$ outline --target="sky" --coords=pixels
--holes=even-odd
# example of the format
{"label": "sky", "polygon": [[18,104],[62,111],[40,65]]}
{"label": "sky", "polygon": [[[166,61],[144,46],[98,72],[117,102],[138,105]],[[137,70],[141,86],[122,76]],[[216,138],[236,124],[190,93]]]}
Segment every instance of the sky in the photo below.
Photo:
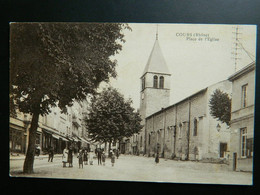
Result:
{"label": "sky", "polygon": [[[122,44],[122,50],[111,58],[117,60],[118,64],[116,68],[117,74],[117,79],[112,78],[108,84],[101,83],[100,89],[110,86],[117,88],[119,92],[123,94],[126,99],[131,98],[133,102],[132,106],[137,110],[140,105],[140,96],[141,84],[140,77],[141,77],[156,39],[156,32],[158,32],[158,39],[161,50],[171,74],[170,105],[171,105],[200,90],[215,83],[226,79],[235,72],[235,62],[233,53],[235,52],[235,34],[237,25],[220,25],[192,24],[160,24],[130,23],[129,25],[133,31],[123,30],[126,42]],[[237,71],[255,60],[256,44],[256,25],[239,25],[238,32],[239,43],[238,48],[236,71]]]}

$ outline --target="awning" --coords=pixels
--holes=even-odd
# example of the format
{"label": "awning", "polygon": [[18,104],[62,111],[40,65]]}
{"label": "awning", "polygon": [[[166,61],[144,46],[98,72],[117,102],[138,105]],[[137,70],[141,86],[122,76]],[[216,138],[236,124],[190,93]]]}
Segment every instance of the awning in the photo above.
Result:
{"label": "awning", "polygon": [[42,128],[42,132],[49,134],[50,134],[54,133],[46,129]]}
{"label": "awning", "polygon": [[52,135],[54,138],[59,139],[60,137],[58,135],[52,134]]}
{"label": "awning", "polygon": [[64,141],[69,141],[69,140],[63,137],[59,137]]}
{"label": "awning", "polygon": [[71,137],[65,137],[69,140],[67,141],[73,141],[75,140]]}
{"label": "awning", "polygon": [[73,137],[74,141],[78,142],[80,140],[76,137]]}
{"label": "awning", "polygon": [[92,143],[88,141],[83,138],[81,138],[82,141],[88,144],[90,144]]}

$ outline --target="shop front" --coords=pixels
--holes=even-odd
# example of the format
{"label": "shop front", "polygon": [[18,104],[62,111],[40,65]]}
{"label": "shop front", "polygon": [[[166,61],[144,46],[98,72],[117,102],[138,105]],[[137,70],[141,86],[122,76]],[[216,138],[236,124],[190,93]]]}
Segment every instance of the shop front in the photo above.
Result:
{"label": "shop front", "polygon": [[10,127],[9,136],[9,144],[10,152],[13,153],[25,153],[26,149],[26,137],[27,137],[25,133],[25,129],[21,128],[14,128]]}

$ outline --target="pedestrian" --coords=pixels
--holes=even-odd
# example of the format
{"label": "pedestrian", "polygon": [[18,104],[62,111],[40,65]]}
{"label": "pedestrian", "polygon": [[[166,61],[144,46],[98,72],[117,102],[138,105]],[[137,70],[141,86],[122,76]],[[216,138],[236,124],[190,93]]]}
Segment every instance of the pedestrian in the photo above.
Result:
{"label": "pedestrian", "polygon": [[88,165],[88,153],[86,148],[83,153],[83,160],[85,165]]}
{"label": "pedestrian", "polygon": [[111,165],[114,166],[115,160],[115,156],[114,152],[112,152],[111,157]]}
{"label": "pedestrian", "polygon": [[69,148],[68,155],[68,159],[69,167],[73,167],[73,149],[71,145]]}
{"label": "pedestrian", "polygon": [[54,150],[52,146],[51,145],[48,151],[49,156],[48,161],[49,163],[50,161],[53,162],[54,152]]}
{"label": "pedestrian", "polygon": [[105,162],[106,158],[105,152],[102,152],[102,157],[101,155],[102,161],[103,166],[105,166]]}
{"label": "pedestrian", "polygon": [[98,147],[97,151],[98,165],[102,165],[101,159],[102,153],[101,149],[99,148]]}
{"label": "pedestrian", "polygon": [[79,149],[78,156],[77,156],[79,164],[79,168],[82,167],[83,169],[83,150],[81,149]]}
{"label": "pedestrian", "polygon": [[40,155],[40,151],[41,149],[39,145],[36,145],[35,150],[35,155],[38,156]]}
{"label": "pedestrian", "polygon": [[155,156],[155,160],[156,164],[159,163],[159,153],[157,152]]}
{"label": "pedestrian", "polygon": [[109,154],[109,158],[111,158],[112,154],[113,150],[112,152],[112,149],[110,149]]}
{"label": "pedestrian", "polygon": [[63,165],[63,167],[66,167],[66,163],[68,162],[68,151],[67,146],[65,149],[64,147],[62,159]]}
{"label": "pedestrian", "polygon": [[118,160],[119,154],[119,150],[117,148],[116,152],[116,156]]}
{"label": "pedestrian", "polygon": [[90,165],[93,165],[93,156],[94,156],[93,152],[90,152],[89,155],[89,161]]}

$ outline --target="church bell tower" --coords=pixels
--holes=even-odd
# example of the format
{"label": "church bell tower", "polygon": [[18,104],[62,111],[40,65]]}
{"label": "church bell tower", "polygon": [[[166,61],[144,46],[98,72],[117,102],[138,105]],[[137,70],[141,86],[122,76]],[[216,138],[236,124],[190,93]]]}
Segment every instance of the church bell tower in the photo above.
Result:
{"label": "church bell tower", "polygon": [[140,112],[142,119],[142,124],[144,126],[139,136],[142,147],[139,149],[145,153],[145,118],[162,109],[169,106],[170,90],[170,79],[171,75],[168,68],[164,58],[162,54],[158,39],[158,31],[156,34],[156,39],[151,52],[143,73],[141,77],[140,106]]}

